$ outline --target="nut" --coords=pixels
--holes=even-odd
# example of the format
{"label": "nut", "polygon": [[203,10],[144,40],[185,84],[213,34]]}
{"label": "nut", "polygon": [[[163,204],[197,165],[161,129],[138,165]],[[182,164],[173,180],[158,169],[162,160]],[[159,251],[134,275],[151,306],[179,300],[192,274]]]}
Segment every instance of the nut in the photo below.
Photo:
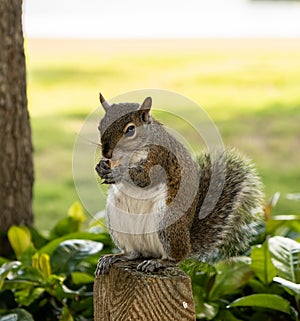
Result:
{"label": "nut", "polygon": [[113,168],[118,167],[120,164],[120,159],[116,159],[118,160],[110,160],[110,167]]}

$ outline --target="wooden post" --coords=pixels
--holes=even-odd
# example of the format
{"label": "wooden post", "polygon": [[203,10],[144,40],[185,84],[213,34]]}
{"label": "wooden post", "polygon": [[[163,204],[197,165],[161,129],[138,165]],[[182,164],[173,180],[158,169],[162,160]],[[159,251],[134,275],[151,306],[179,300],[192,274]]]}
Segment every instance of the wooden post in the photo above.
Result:
{"label": "wooden post", "polygon": [[112,266],[109,274],[96,277],[94,285],[94,321],[129,321],[133,320],[150,321],[196,321],[190,278],[182,271],[178,267],[167,268],[158,273],[144,273],[136,270],[137,262],[130,262],[121,262],[117,263]]}

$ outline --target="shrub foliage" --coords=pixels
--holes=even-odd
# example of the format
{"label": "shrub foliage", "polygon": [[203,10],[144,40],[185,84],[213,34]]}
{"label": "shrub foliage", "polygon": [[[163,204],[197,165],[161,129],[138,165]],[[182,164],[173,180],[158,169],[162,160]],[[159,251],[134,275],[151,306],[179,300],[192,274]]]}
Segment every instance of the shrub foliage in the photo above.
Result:
{"label": "shrub foliage", "polygon": [[9,259],[0,257],[0,320],[18,320],[22,321],[43,320],[50,321],[54,320],[67,321],[79,320],[77,321],[93,320],[93,287],[94,273],[98,258],[102,254],[111,252],[113,245],[108,234],[100,230],[99,226],[94,226],[85,231],[81,231],[81,224],[85,217],[79,204],[75,203],[70,209],[67,217],[59,221],[50,232],[47,239],[35,229],[22,226],[12,226],[8,232],[8,237],[16,257]]}
{"label": "shrub foliage", "polygon": [[[20,320],[25,321],[41,320],[80,321],[93,320],[93,287],[94,273],[99,256],[112,251],[114,246],[107,232],[103,230],[101,224],[96,223],[85,229],[81,225],[85,218],[82,207],[76,202],[70,209],[67,217],[59,221],[49,233],[48,238],[35,229],[22,226],[12,226],[8,232],[9,240],[15,256],[8,258],[0,257],[0,321]],[[293,215],[271,216],[271,204],[266,209],[266,227],[261,236],[246,255],[212,265],[187,260],[180,265],[191,277],[196,310],[198,320],[234,321],[245,320],[297,320],[300,310],[300,245],[298,241],[300,230],[300,217]]]}

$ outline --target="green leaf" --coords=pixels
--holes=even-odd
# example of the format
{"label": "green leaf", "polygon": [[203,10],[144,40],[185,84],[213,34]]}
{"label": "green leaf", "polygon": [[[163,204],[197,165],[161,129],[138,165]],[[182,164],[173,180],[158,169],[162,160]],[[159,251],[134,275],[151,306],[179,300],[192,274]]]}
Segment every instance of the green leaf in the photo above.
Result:
{"label": "green leaf", "polygon": [[80,222],[79,222],[71,217],[67,217],[58,221],[56,225],[54,226],[50,232],[50,238],[53,239],[66,235],[71,233],[78,232],[80,227]]}
{"label": "green leaf", "polygon": [[31,236],[30,232],[28,228],[24,226],[20,227],[21,226],[12,226],[8,231],[8,238],[16,256],[19,259],[23,253],[27,250],[32,243],[31,242]]}
{"label": "green leaf", "polygon": [[59,319],[59,321],[73,321],[74,319],[70,311],[67,306],[64,306],[62,309],[62,313]]}
{"label": "green leaf", "polygon": [[11,309],[8,314],[1,316],[0,317],[0,321],[34,321],[33,317],[32,316],[30,313],[23,309]]}
{"label": "green leaf", "polygon": [[[80,314],[86,317],[88,321],[89,320],[93,320],[93,297],[93,293],[89,291],[89,295],[85,297],[80,296],[80,300],[73,300],[70,305],[70,309],[72,310],[73,314],[74,315],[78,315]],[[79,320],[75,319],[77,320],[75,321],[81,321]]]}
{"label": "green leaf", "polygon": [[222,261],[216,265],[218,273],[216,276],[215,281],[211,290],[209,294],[209,300],[214,301],[218,300],[221,297],[228,294],[232,294],[234,292],[240,287],[247,283],[252,276],[252,271],[250,267],[250,263],[245,260],[249,259],[241,257],[236,259],[229,262],[225,261]]}
{"label": "green leaf", "polygon": [[2,289],[4,282],[8,274],[13,270],[17,268],[21,265],[21,263],[17,261],[11,261],[13,262],[8,262],[1,265],[0,268],[0,290]]}
{"label": "green leaf", "polygon": [[50,235],[51,239],[66,235],[66,234],[75,233],[80,231],[81,225],[86,219],[83,209],[79,202],[76,202],[69,208],[68,213],[68,217],[62,219],[58,221],[56,225],[54,226],[50,232]]}
{"label": "green leaf", "polygon": [[84,294],[85,287],[79,288],[81,289],[75,290],[70,289],[65,285],[63,283],[65,278],[55,275],[52,274],[48,279],[45,286],[45,289],[50,295],[55,297],[58,301],[62,301],[67,298],[75,298],[79,296],[83,296]]}
{"label": "green leaf", "polygon": [[255,294],[247,296],[238,299],[232,302],[228,307],[243,307],[247,306],[254,307],[266,308],[274,310],[283,312],[289,314],[291,314],[291,309],[290,302],[283,298],[277,295],[273,294]]}
{"label": "green leaf", "polygon": [[211,320],[218,314],[219,308],[218,304],[210,302],[204,302],[202,306],[201,306],[199,310],[202,312],[198,313],[197,314],[197,318],[209,320]]}
{"label": "green leaf", "polygon": [[74,240],[68,240],[61,243],[54,251],[51,256],[51,265],[53,273],[59,274],[60,273],[70,273],[75,270],[77,263],[90,255],[95,254],[101,251],[103,247],[103,243],[86,240],[80,240],[76,239]]}
{"label": "green leaf", "polygon": [[291,239],[279,236],[275,236],[269,240],[269,248],[271,256],[272,261],[276,269],[278,276],[289,281],[296,283],[300,283],[300,243],[297,242]]}
{"label": "green leaf", "polygon": [[275,215],[271,217],[271,219],[266,222],[266,230],[267,234],[277,236],[279,235],[284,236],[288,235],[291,231],[299,232],[300,230],[299,226],[300,226],[299,221],[300,223],[300,216],[298,215]]}
{"label": "green leaf", "polygon": [[270,284],[275,276],[276,276],[276,270],[271,260],[271,256],[270,255],[268,246],[268,242],[266,241],[265,243],[261,245],[257,245],[252,248],[251,257],[251,267],[256,276],[265,284]]}
{"label": "green leaf", "polygon": [[15,298],[17,303],[22,306],[28,306],[31,304],[44,293],[45,289],[41,287],[27,287],[22,290],[15,291]]}
{"label": "green leaf", "polygon": [[30,266],[28,266],[20,265],[17,269],[17,271],[12,271],[12,275],[8,275],[10,276],[8,281],[5,281],[12,283],[13,281],[16,282],[23,282],[21,281],[27,282],[38,285],[39,284],[43,283],[45,280],[45,276],[38,270]]}
{"label": "green leaf", "polygon": [[97,234],[86,232],[77,232],[75,233],[71,233],[53,240],[43,247],[37,252],[42,253],[46,253],[50,255],[52,254],[54,250],[58,247],[61,242],[68,240],[77,239],[88,240],[97,241],[102,243],[110,247],[114,247],[110,237],[108,233],[102,234]]}
{"label": "green leaf", "polygon": [[292,295],[296,295],[300,296],[300,284],[295,283],[287,280],[280,277],[276,277],[272,280],[277,283],[278,283],[285,288],[288,293]]}
{"label": "green leaf", "polygon": [[19,259],[24,265],[26,265],[30,266],[32,263],[32,256],[38,251],[33,247],[35,246],[31,243],[27,249],[23,252]]}
{"label": "green leaf", "polygon": [[86,284],[86,283],[90,283],[94,282],[94,276],[91,275],[86,273],[80,272],[73,272],[71,275],[72,281],[75,285]]}
{"label": "green leaf", "polygon": [[267,285],[263,283],[259,280],[255,278],[251,278],[248,282],[247,286],[248,284],[252,289],[254,294],[255,293],[268,293],[268,289],[269,285],[267,283]]}
{"label": "green leaf", "polygon": [[74,219],[79,222],[84,222],[86,219],[86,214],[85,216],[84,211],[80,203],[78,202],[74,202],[70,208],[69,208],[68,212],[68,216]]}
{"label": "green leaf", "polygon": [[5,258],[0,256],[0,266],[5,263],[9,262],[9,259]]}
{"label": "green leaf", "polygon": [[40,269],[45,276],[48,277],[52,274],[51,273],[50,258],[48,254],[44,254],[44,253],[40,255],[39,259],[39,263]]}
{"label": "green leaf", "polygon": [[40,254],[37,251],[32,257],[32,266],[36,269],[42,272],[45,276],[45,277],[49,277],[51,274],[50,258],[48,254],[44,253]]}
{"label": "green leaf", "polygon": [[242,321],[242,320],[237,318],[232,314],[231,313],[229,310],[221,310],[219,316],[218,314],[218,318],[215,320],[222,321],[220,320],[225,321]]}
{"label": "green leaf", "polygon": [[284,214],[286,215],[274,215],[271,219],[275,221],[300,221],[300,215],[290,215]]}
{"label": "green leaf", "polygon": [[31,238],[35,248],[39,249],[47,244],[49,241],[45,236],[41,234],[38,230],[31,226],[27,228],[29,229],[31,234]]}

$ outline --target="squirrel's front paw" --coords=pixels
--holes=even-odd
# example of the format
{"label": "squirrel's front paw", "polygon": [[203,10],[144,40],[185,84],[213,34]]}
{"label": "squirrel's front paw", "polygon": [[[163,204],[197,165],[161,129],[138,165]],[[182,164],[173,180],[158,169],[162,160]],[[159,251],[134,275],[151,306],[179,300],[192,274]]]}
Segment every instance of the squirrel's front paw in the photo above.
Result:
{"label": "squirrel's front paw", "polygon": [[96,166],[96,170],[100,178],[103,179],[103,183],[106,184],[113,184],[122,180],[122,179],[128,170],[129,169],[125,166],[120,166],[122,165],[112,168],[110,166],[110,161],[107,159],[102,158]]}
{"label": "squirrel's front paw", "polygon": [[105,180],[104,181],[103,183],[110,184],[114,183],[112,175],[112,172],[110,167],[110,163],[108,159],[106,159],[102,158],[96,166],[96,168],[95,169],[101,179]]}

